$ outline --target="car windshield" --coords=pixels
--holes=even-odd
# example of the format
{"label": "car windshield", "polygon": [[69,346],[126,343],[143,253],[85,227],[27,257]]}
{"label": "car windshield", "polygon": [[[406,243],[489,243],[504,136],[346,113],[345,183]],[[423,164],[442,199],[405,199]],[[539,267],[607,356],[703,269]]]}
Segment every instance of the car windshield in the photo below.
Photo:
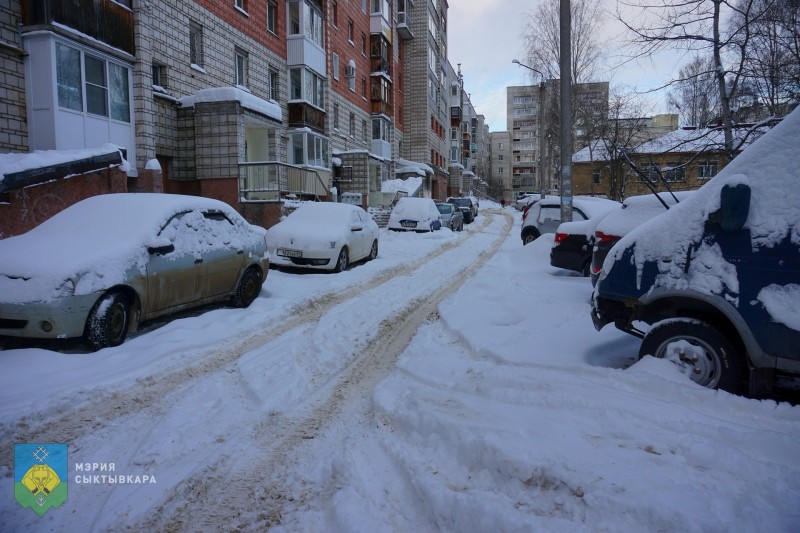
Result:
{"label": "car windshield", "polygon": [[451,201],[460,207],[469,207],[469,199],[463,198],[456,198]]}
{"label": "car windshield", "polygon": [[452,211],[452,206],[448,205],[438,204],[437,207],[440,213],[443,214],[450,214]]}

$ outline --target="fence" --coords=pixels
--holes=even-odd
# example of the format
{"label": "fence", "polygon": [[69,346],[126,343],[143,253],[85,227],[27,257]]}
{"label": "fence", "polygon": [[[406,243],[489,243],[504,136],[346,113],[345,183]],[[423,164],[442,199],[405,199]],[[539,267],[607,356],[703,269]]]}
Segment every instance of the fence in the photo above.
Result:
{"label": "fence", "polygon": [[290,194],[294,194],[298,197],[308,197],[323,198],[329,195],[330,172],[319,169],[311,169],[279,162],[249,162],[240,164],[239,183],[240,202],[274,201],[279,200]]}

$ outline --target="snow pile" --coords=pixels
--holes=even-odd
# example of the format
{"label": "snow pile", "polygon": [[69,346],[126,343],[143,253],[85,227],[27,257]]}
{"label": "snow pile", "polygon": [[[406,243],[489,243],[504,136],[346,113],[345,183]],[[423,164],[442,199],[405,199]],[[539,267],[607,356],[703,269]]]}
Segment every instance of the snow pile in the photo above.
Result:
{"label": "snow pile", "polygon": [[422,186],[423,182],[422,178],[418,177],[410,177],[405,179],[393,179],[384,181],[381,186],[382,192],[387,192],[391,193],[400,192],[404,192],[411,196],[415,194]]}
{"label": "snow pile", "polygon": [[241,106],[281,122],[282,118],[282,112],[279,104],[273,100],[265,100],[254,95],[246,91],[239,87],[222,87],[218,88],[210,88],[202,89],[193,95],[178,99],[182,106],[191,107],[198,103],[202,103],[232,101],[237,101]]}

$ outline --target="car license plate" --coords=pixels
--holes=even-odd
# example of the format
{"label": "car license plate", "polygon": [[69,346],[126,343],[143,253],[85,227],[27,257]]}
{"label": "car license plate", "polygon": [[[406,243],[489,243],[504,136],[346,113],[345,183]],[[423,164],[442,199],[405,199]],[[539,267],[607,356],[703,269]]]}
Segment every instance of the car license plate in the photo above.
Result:
{"label": "car license plate", "polygon": [[277,255],[286,257],[297,258],[302,258],[302,251],[296,250],[283,249],[279,248],[277,251]]}
{"label": "car license plate", "polygon": [[416,221],[410,221],[405,220],[401,221],[401,226],[405,228],[416,228],[417,224]]}

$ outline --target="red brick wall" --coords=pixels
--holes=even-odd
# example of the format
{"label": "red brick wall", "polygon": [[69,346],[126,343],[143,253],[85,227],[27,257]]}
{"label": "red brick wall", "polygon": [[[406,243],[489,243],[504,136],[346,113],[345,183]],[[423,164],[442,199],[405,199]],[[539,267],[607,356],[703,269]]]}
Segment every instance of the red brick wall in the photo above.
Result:
{"label": "red brick wall", "polygon": [[238,209],[238,182],[237,178],[229,178],[227,179],[212,179],[198,180],[199,186],[199,195],[205,197],[211,198],[223,201],[231,206],[235,209]]}
{"label": "red brick wall", "polygon": [[281,211],[281,203],[273,202],[275,203],[242,203],[239,207],[239,212],[248,222],[268,229],[276,224],[280,221]]}
{"label": "red brick wall", "polygon": [[85,198],[102,194],[127,192],[127,173],[115,167],[86,174],[73,176],[14,191],[8,193],[8,203],[0,203],[0,238],[5,238],[27,232],[55,214]]}
{"label": "red brick wall", "polygon": [[[361,1],[352,1],[348,2],[341,0],[338,3],[338,26],[333,26],[333,12],[326,13],[326,28],[328,32],[329,44],[327,55],[330,89],[367,112],[370,112],[370,47],[369,43],[370,33],[370,16],[361,11]],[[350,91],[345,71],[351,59],[356,63],[355,92]],[[332,53],[338,53],[340,63],[339,80],[334,79]],[[354,36],[352,45],[348,39],[348,22],[350,18],[354,24]],[[362,77],[366,77],[367,83],[366,101],[362,96]],[[366,56],[362,54],[361,41],[362,34],[366,36]],[[345,115],[345,129],[347,118]]]}
{"label": "red brick wall", "polygon": [[267,28],[267,0],[245,0],[246,14],[235,8],[233,0],[222,1],[218,0],[196,0],[197,3],[210,11],[238,30],[262,44],[268,49],[283,59],[287,58],[286,35],[286,2],[282,0],[276,1],[277,13],[275,24],[275,33],[271,33]]}

